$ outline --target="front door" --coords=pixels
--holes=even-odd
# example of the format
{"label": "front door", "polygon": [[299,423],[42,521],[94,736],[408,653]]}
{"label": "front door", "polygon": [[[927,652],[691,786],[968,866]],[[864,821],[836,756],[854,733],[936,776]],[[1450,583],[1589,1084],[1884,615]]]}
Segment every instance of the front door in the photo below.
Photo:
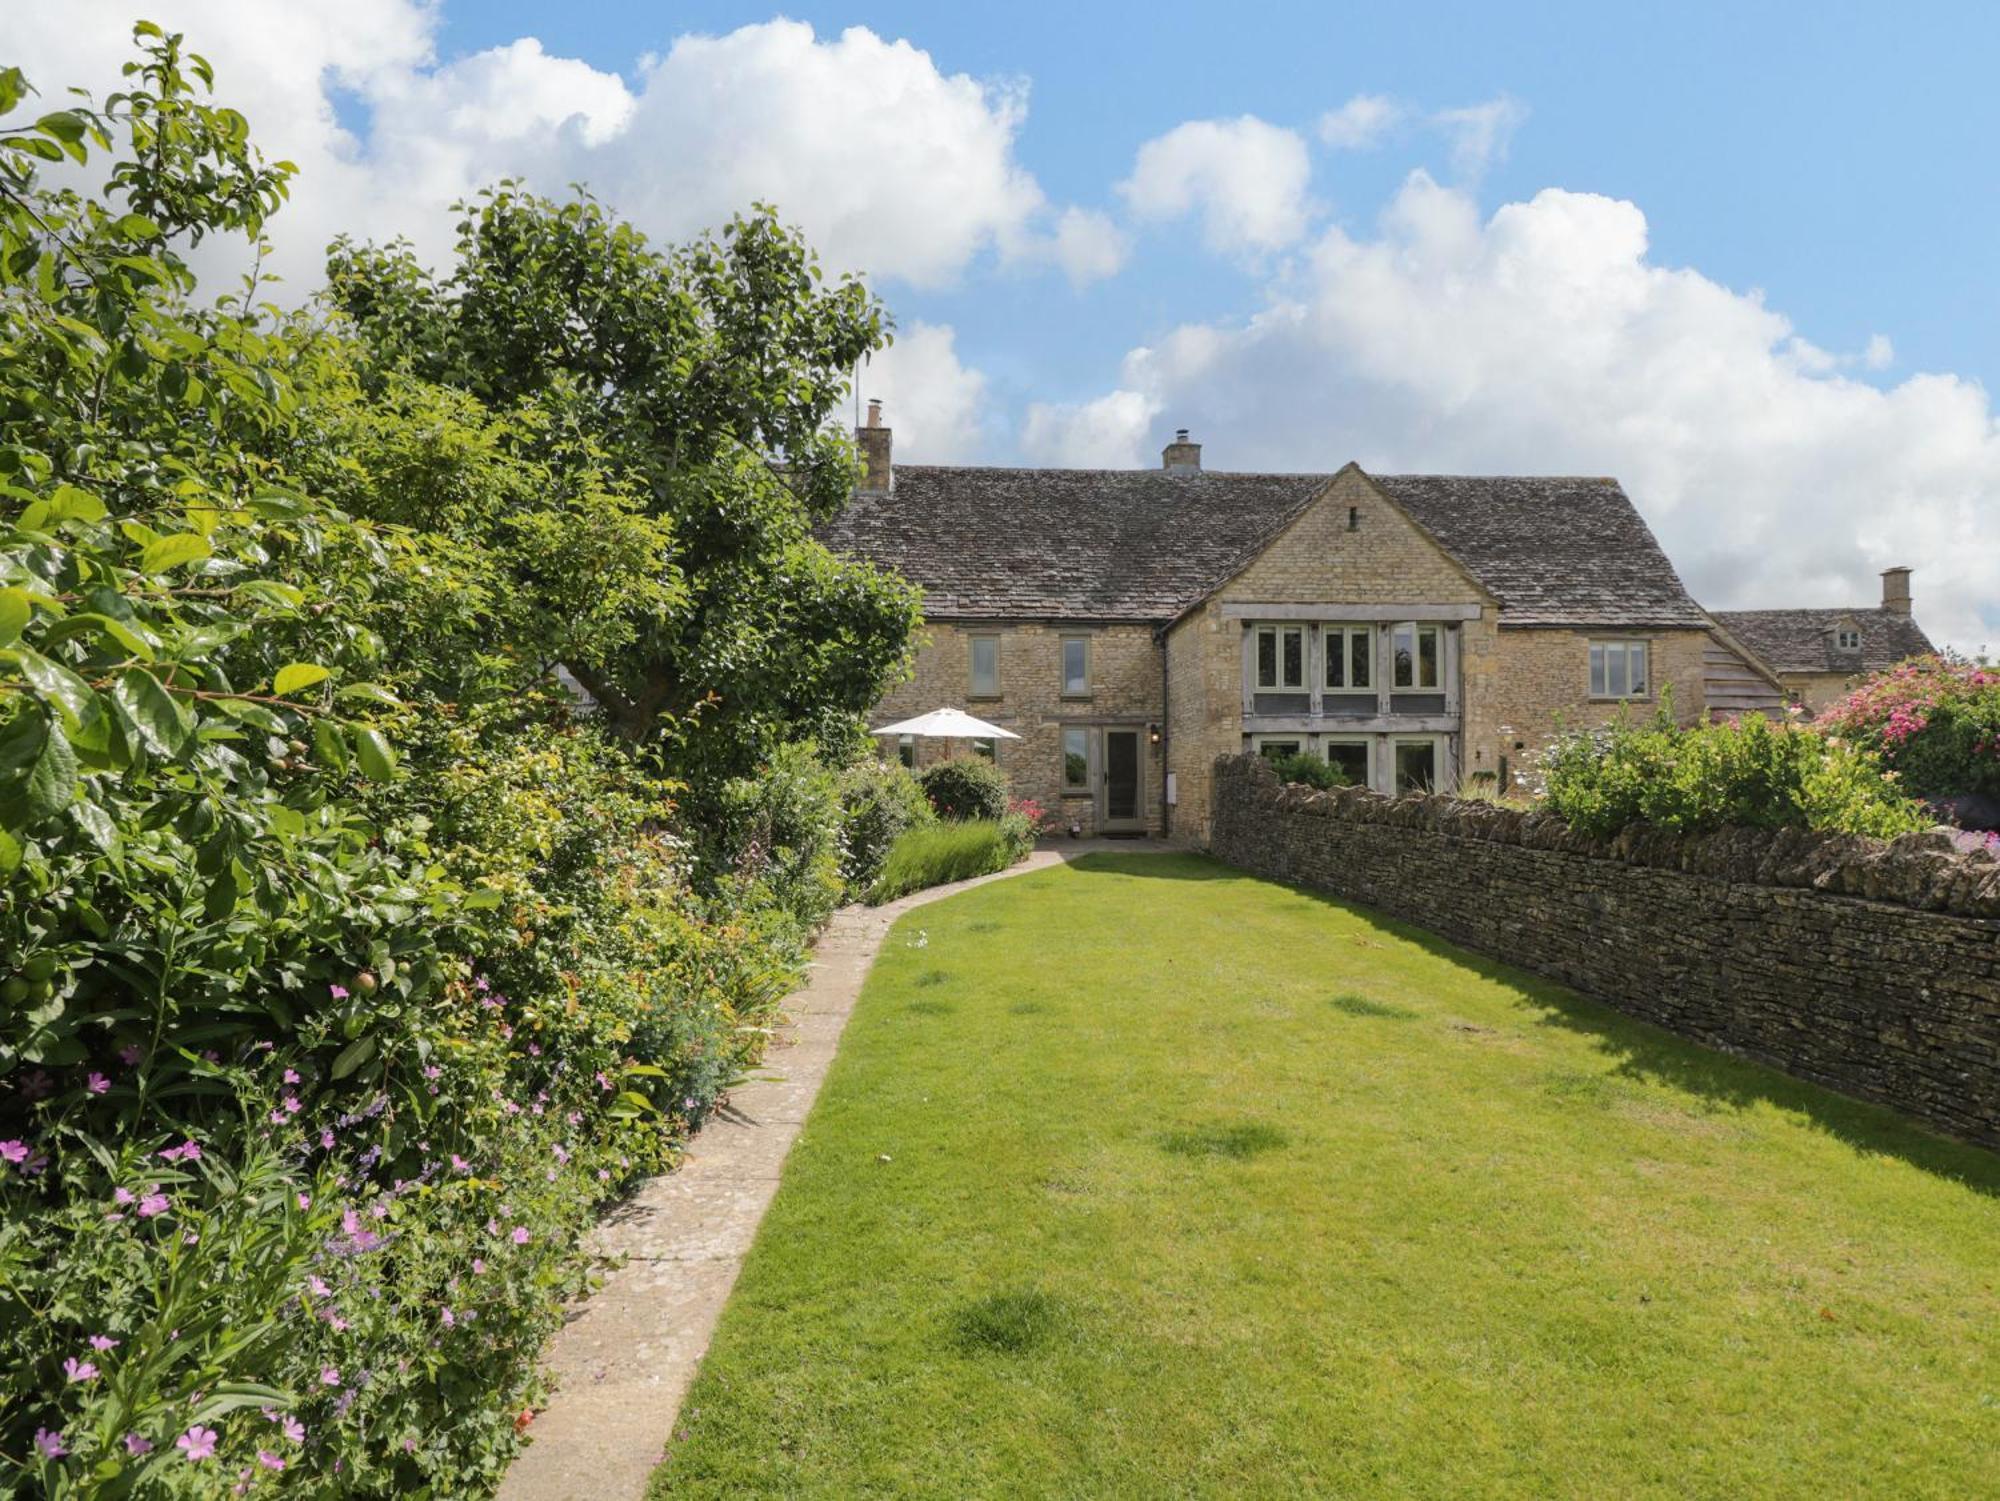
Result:
{"label": "front door", "polygon": [[1140,730],[1108,728],[1103,731],[1104,759],[1099,826],[1105,832],[1125,832],[1142,831],[1145,824]]}

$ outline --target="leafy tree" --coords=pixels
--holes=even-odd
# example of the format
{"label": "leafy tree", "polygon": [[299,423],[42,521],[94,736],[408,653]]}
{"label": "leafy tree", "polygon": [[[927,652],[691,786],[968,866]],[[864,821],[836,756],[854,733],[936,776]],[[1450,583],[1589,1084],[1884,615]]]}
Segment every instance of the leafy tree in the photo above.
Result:
{"label": "leafy tree", "polygon": [[[411,378],[468,393],[506,425],[500,448],[553,480],[469,524],[475,544],[583,532],[598,539],[650,521],[671,548],[650,588],[634,587],[632,556],[613,549],[592,587],[628,596],[585,604],[575,578],[516,559],[493,606],[506,631],[537,642],[583,684],[625,736],[657,744],[698,793],[758,766],[782,743],[808,737],[846,754],[857,720],[904,667],[918,615],[915,590],[889,574],[832,556],[811,534],[846,501],[855,475],[851,444],[831,425],[855,362],[888,339],[882,308],[853,278],[828,287],[808,247],[763,208],[721,233],[663,253],[585,195],[559,205],[506,182],[462,207],[457,265],[442,278],[425,271],[408,246],[336,245],[328,267],[333,300],[359,324],[375,355],[367,390],[391,397]],[[562,633],[561,620],[583,607],[622,619],[620,628]],[[437,509],[398,519],[438,525]]]}

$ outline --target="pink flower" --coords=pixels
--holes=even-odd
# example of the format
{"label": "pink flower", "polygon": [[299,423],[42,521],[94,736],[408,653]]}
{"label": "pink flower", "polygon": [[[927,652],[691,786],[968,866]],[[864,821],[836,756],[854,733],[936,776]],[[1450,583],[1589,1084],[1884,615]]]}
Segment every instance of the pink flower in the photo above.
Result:
{"label": "pink flower", "polygon": [[136,1044],[128,1044],[119,1050],[118,1057],[128,1067],[137,1066],[143,1057],[143,1050]]}
{"label": "pink flower", "polygon": [[68,1453],[63,1436],[60,1431],[37,1428],[33,1441],[36,1447],[45,1458],[53,1459],[61,1457]]}
{"label": "pink flower", "polygon": [[161,1149],[157,1155],[165,1160],[172,1161],[180,1160],[187,1161],[201,1160],[202,1150],[194,1140],[188,1139],[181,1146]]}
{"label": "pink flower", "polygon": [[132,1204],[135,1200],[135,1196],[129,1188],[121,1186],[114,1190],[114,1203],[123,1206]]}
{"label": "pink flower", "polygon": [[285,1461],[281,1457],[269,1450],[260,1449],[257,1454],[258,1463],[265,1469],[275,1471],[283,1471],[286,1467]]}
{"label": "pink flower", "polygon": [[67,1357],[64,1362],[64,1368],[67,1380],[71,1383],[86,1383],[97,1379],[101,1372],[95,1364],[87,1360],[80,1361],[74,1357]]}
{"label": "pink flower", "polygon": [[283,1109],[287,1115],[297,1114],[302,1108],[301,1103],[296,1096],[287,1096],[283,1102]]}
{"label": "pink flower", "polygon": [[474,1257],[471,1263],[472,1272],[476,1275],[483,1274],[486,1269],[486,1264],[482,1258]]}
{"label": "pink flower", "polygon": [[446,1308],[442,1311],[441,1318],[444,1327],[449,1328],[455,1327],[456,1322],[456,1318],[453,1312],[450,1308]]}
{"label": "pink flower", "polygon": [[123,1443],[129,1455],[135,1457],[151,1452],[154,1447],[152,1442],[136,1432],[128,1432],[123,1439]]}
{"label": "pink flower", "polygon": [[465,1159],[455,1153],[449,1158],[454,1171],[462,1174],[471,1172],[471,1164]]}
{"label": "pink flower", "polygon": [[0,1142],[0,1159],[18,1166],[27,1158],[29,1149],[21,1139],[9,1139]]}
{"label": "pink flower", "polygon": [[343,1000],[349,998],[350,994],[347,988],[338,984],[330,984],[328,988],[332,999]]}
{"label": "pink flower", "polygon": [[109,1079],[101,1073],[93,1071],[88,1076],[86,1083],[86,1090],[93,1095],[102,1095],[108,1092],[110,1085]]}
{"label": "pink flower", "polygon": [[298,1208],[302,1211],[309,1210],[311,1203],[311,1195],[304,1192],[299,1192],[296,1197]]}
{"label": "pink flower", "polygon": [[320,1136],[320,1144],[323,1150],[332,1150],[337,1142],[331,1129],[323,1129]]}
{"label": "pink flower", "polygon": [[288,1067],[283,1071],[282,1082],[287,1085],[295,1085],[301,1083],[301,1076],[293,1069]]}
{"label": "pink flower", "polygon": [[610,1091],[614,1086],[603,1071],[598,1071],[595,1076],[595,1080],[601,1091]]}
{"label": "pink flower", "polygon": [[190,1462],[199,1462],[213,1456],[219,1434],[211,1428],[196,1425],[190,1427],[175,1443],[183,1450]]}
{"label": "pink flower", "polygon": [[327,1283],[316,1275],[308,1277],[308,1288],[315,1295],[323,1298],[331,1295],[331,1290]]}
{"label": "pink flower", "polygon": [[525,1226],[516,1226],[511,1234],[511,1241],[517,1245],[527,1245],[531,1239],[530,1233]]}
{"label": "pink flower", "polygon": [[154,1190],[150,1190],[140,1198],[137,1213],[142,1218],[151,1218],[168,1210],[170,1206],[170,1199]]}
{"label": "pink flower", "polygon": [[324,1368],[320,1374],[320,1379],[323,1385],[337,1387],[341,1385],[340,1373],[336,1367],[330,1366]]}
{"label": "pink flower", "polygon": [[120,1341],[101,1334],[90,1336],[88,1341],[94,1350],[100,1353],[106,1352],[118,1346]]}
{"label": "pink flower", "polygon": [[304,1426],[294,1415],[286,1414],[279,1419],[281,1432],[288,1441],[295,1443],[302,1443],[307,1435]]}

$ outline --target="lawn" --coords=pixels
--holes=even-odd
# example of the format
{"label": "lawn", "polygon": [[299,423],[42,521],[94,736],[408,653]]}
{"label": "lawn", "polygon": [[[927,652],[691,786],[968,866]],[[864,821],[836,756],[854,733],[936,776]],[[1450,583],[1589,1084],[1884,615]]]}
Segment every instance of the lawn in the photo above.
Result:
{"label": "lawn", "polygon": [[1715,1054],[1364,911],[1188,856],[1107,856],[986,886],[906,915],[886,943],[655,1478],[655,1496],[1976,1496],[2000,1491],[2000,1158],[1943,1142],[1876,1110]]}

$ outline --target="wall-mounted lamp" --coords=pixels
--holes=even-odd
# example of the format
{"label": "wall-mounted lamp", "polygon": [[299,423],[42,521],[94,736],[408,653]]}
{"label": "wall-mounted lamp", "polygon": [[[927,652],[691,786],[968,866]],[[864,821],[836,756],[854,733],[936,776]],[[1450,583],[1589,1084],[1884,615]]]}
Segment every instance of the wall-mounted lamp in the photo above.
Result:
{"label": "wall-mounted lamp", "polygon": [[1160,726],[1156,723],[1150,723],[1148,727],[1149,742],[1154,746],[1158,746],[1163,738]]}

